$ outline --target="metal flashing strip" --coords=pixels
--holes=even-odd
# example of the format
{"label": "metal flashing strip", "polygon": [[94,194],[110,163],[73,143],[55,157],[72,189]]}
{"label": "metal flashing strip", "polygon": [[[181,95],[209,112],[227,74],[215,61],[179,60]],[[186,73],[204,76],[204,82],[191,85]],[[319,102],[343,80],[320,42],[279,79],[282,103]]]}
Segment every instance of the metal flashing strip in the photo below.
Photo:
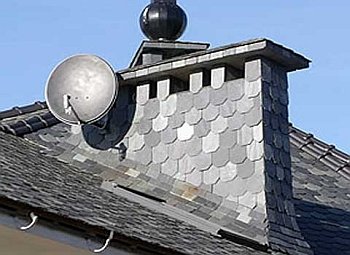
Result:
{"label": "metal flashing strip", "polygon": [[230,240],[238,244],[239,244],[255,249],[253,250],[257,250],[268,253],[270,248],[269,247],[267,244],[263,244],[255,241],[251,239],[245,237],[241,235],[237,235],[237,234],[232,232],[231,230],[227,230],[222,228],[216,233],[223,238]]}
{"label": "metal flashing strip", "polygon": [[142,194],[142,195],[136,193],[127,189],[123,188],[113,183],[105,181],[102,184],[101,188],[108,191],[112,192],[131,201],[135,202],[150,209],[185,222],[194,226],[201,230],[211,233],[213,235],[217,235],[217,231],[222,227],[220,225],[213,223],[197,216],[165,203],[160,203],[161,199],[151,199]]}
{"label": "metal flashing strip", "polygon": [[116,187],[117,187],[124,190],[135,194],[143,197],[149,199],[153,200],[160,203],[166,203],[166,200],[150,195],[136,190],[122,185],[117,184],[119,185],[116,185]]}
{"label": "metal flashing strip", "polygon": [[[152,195],[151,199],[148,195],[138,191],[133,190],[129,188],[122,187],[114,183],[108,182],[106,181],[102,183],[101,188],[112,192],[120,196],[128,199],[132,201],[140,204],[152,210],[156,211],[185,222],[192,225],[217,237],[223,236],[227,232],[236,237],[236,239],[225,238],[238,244],[245,244],[240,240],[244,240],[251,245],[245,245],[255,249],[254,244],[258,247],[256,250],[263,251],[260,246],[265,246],[262,243],[240,233],[236,233],[231,230],[223,230],[222,226],[204,219],[200,217],[193,214],[172,206],[163,202],[159,202],[164,200],[157,198],[156,200]],[[224,231],[222,233],[219,231]]]}

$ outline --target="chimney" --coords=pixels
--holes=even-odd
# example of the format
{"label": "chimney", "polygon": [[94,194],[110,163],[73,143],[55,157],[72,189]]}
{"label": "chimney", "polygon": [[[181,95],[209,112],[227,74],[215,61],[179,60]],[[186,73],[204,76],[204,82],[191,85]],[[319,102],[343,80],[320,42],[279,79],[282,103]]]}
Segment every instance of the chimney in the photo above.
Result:
{"label": "chimney", "polygon": [[[308,68],[310,62],[302,56],[267,39],[257,39],[210,50],[206,44],[187,43],[174,41],[183,33],[187,20],[183,11],[172,1],[158,0],[151,3],[141,15],[141,28],[152,41],[145,41],[138,51],[129,69],[119,72],[121,89],[115,106],[109,113],[104,126],[84,125],[82,132],[86,143],[80,144],[78,149],[88,151],[96,162],[115,168],[121,165],[130,169],[128,175],[136,178],[141,172],[148,176],[142,181],[123,181],[134,189],[160,197],[166,200],[171,196],[171,204],[205,219],[221,228],[221,233],[226,231],[255,242],[260,245],[291,254],[312,254],[300,233],[295,216],[292,193],[291,162],[288,129],[288,72]],[[149,12],[159,13],[162,9],[165,17],[172,12],[177,12],[177,21],[171,25],[166,17],[160,26]],[[154,183],[162,183],[162,192],[156,192],[148,187]],[[202,194],[211,199],[210,206],[201,207]]]}
{"label": "chimney", "polygon": [[[303,240],[296,222],[292,195],[291,164],[288,128],[288,72],[308,67],[309,61],[303,57],[287,49],[268,40],[262,39],[247,42],[171,60],[143,68],[128,70],[121,74],[128,86],[136,85],[136,107],[132,125],[125,139],[127,146],[127,158],[138,162],[151,169],[150,176],[156,177],[162,174],[183,182],[190,183],[193,187],[206,190],[222,199],[222,204],[229,204],[234,216],[234,221],[224,223],[214,216],[210,219],[237,233],[252,239],[261,244],[293,254],[293,249],[305,254],[310,254],[307,243]],[[187,90],[175,91],[179,79],[188,84]]]}

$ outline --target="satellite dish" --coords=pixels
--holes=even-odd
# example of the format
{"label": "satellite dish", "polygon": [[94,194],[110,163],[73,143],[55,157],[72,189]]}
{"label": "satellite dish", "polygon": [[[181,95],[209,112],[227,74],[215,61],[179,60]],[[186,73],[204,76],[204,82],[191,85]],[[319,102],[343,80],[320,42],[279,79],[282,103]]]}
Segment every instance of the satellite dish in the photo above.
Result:
{"label": "satellite dish", "polygon": [[50,110],[57,119],[67,124],[74,125],[91,124],[100,120],[106,115],[113,106],[117,97],[119,89],[119,85],[118,80],[111,66],[106,61],[99,57],[92,55],[77,55],[68,58],[59,64],[52,72],[47,82],[45,95],[48,106]]}

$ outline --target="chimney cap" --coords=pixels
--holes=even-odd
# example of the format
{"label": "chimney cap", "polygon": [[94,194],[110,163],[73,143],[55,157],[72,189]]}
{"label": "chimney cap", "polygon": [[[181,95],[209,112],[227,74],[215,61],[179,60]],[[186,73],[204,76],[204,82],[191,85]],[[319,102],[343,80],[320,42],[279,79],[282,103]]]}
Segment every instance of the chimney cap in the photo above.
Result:
{"label": "chimney cap", "polygon": [[145,36],[151,40],[163,40],[174,41],[178,39],[184,32],[187,25],[187,18],[186,14],[182,8],[176,4],[176,0],[152,0],[150,4],[144,9],[140,17],[140,25],[143,32]]}

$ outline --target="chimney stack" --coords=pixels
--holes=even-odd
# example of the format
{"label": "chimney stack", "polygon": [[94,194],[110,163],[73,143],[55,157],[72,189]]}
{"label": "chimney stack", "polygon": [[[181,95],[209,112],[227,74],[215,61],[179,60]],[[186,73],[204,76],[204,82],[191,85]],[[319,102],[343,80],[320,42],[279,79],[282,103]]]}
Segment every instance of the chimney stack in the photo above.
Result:
{"label": "chimney stack", "polygon": [[[92,147],[110,149],[111,162],[104,157],[93,156],[101,163],[113,167],[127,163],[145,172],[149,179],[164,183],[163,192],[156,194],[166,199],[172,196],[172,205],[186,210],[239,235],[271,248],[292,254],[312,254],[300,233],[296,220],[292,195],[291,164],[288,128],[288,72],[308,68],[310,62],[302,56],[269,40],[258,39],[209,50],[207,44],[175,42],[183,32],[187,21],[186,15],[176,2],[157,0],[146,7],[140,19],[142,30],[151,41],[144,41],[137,53],[129,69],[120,72],[122,89],[114,109],[109,115],[107,126],[102,130],[96,127],[84,127],[83,132],[86,142]],[[214,200],[212,207],[200,207],[196,202],[202,193]],[[147,185],[134,182],[131,187],[147,192],[155,192],[147,189]],[[112,157],[119,153],[124,152],[119,158]],[[169,17],[175,13],[175,22]],[[161,12],[165,15],[149,15]],[[132,175],[137,176],[136,171],[132,170]],[[135,97],[129,96],[135,92]]]}

